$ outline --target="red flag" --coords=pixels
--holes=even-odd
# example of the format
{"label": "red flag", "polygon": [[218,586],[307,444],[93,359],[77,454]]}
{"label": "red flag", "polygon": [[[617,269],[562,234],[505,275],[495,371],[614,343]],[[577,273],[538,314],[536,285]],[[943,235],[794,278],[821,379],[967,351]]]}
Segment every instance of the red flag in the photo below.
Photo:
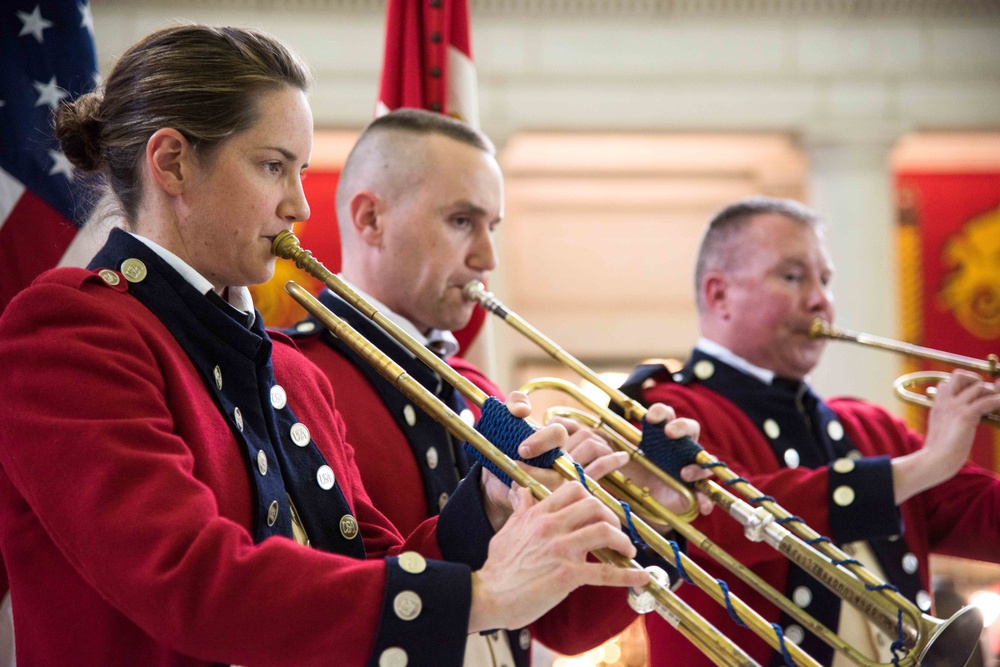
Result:
{"label": "red flag", "polygon": [[[900,244],[903,334],[907,341],[933,348],[982,359],[1000,352],[1000,250],[1000,172],[927,172],[908,171],[896,174]],[[1000,430],[980,427],[971,458],[985,467],[1000,471]],[[932,363],[912,361],[905,366],[909,372],[921,369],[952,370]],[[927,415],[919,413],[914,421],[921,424]]]}
{"label": "red flag", "polygon": [[[478,92],[476,74],[471,54],[468,0],[389,0],[387,7],[387,21],[384,62],[376,111],[376,117],[398,108],[421,108],[446,114],[479,128]],[[464,353],[482,327],[486,315],[484,310],[477,306],[469,323],[461,330],[454,332]]]}
{"label": "red flag", "polygon": [[475,127],[479,125],[477,80],[471,54],[468,0],[388,0],[385,55],[376,112],[377,116],[401,107],[418,108],[444,113],[464,121]]}
{"label": "red flag", "polygon": [[52,132],[51,113],[61,102],[93,89],[97,75],[96,58],[90,10],[85,0],[14,0],[0,9],[0,310],[41,272],[58,265],[89,212],[86,199],[80,195],[80,184]]}

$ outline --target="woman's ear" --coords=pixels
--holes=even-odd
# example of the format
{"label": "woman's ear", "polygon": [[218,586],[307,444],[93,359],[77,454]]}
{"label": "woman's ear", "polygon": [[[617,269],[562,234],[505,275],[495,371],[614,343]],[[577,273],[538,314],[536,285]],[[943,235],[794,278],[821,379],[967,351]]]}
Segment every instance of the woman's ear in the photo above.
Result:
{"label": "woman's ear", "polygon": [[183,193],[186,183],[191,178],[194,155],[189,142],[183,134],[172,128],[161,128],[154,133],[147,142],[146,151],[146,165],[156,185],[169,195],[175,196]]}

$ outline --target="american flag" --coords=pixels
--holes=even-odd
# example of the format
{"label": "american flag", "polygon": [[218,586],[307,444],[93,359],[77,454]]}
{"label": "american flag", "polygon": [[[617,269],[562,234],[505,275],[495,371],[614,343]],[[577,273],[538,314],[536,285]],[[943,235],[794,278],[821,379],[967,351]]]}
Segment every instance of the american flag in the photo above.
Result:
{"label": "american flag", "polygon": [[58,105],[94,88],[98,76],[91,12],[86,0],[4,0],[0,12],[0,310],[40,273],[57,265],[89,213],[87,198],[81,195],[81,184],[53,136],[51,113]]}

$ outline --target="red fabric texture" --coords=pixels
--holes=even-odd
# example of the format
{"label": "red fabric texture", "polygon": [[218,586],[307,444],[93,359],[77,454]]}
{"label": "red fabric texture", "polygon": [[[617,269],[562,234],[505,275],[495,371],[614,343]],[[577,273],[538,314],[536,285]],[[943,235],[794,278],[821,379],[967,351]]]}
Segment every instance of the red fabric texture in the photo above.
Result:
{"label": "red fabric texture", "polygon": [[[829,534],[827,469],[782,468],[756,426],[732,403],[704,386],[667,383],[654,386],[644,391],[644,403],[661,402],[674,407],[678,416],[696,419],[702,424],[701,445],[765,493],[776,497],[783,507],[798,515],[820,534]],[[905,525],[905,540],[919,562],[919,571],[925,590],[930,590],[927,558],[930,551],[997,562],[1000,558],[995,540],[984,540],[983,536],[1000,534],[1000,478],[976,466],[966,465],[956,477],[905,502],[901,509]],[[923,438],[880,407],[854,399],[844,398],[827,400],[862,456],[899,456],[920,448]],[[709,516],[698,518],[693,525],[780,591],[787,579],[788,561],[769,546],[745,540],[738,524],[717,508]],[[654,613],[646,616],[653,665],[694,667],[713,664],[696,647]],[[766,665],[772,650],[750,630],[737,627],[723,608],[694,586],[684,584],[677,593],[724,634],[739,644],[755,660]],[[727,582],[732,592],[772,622],[779,620],[779,610],[692,545],[688,552],[706,571]]]}
{"label": "red fabric texture", "polygon": [[[38,664],[207,665],[211,663],[329,665],[333,655],[340,664],[361,665],[368,660],[382,608],[385,565],[381,560],[363,561],[303,548],[282,537],[254,545],[249,530],[252,509],[246,470],[234,437],[186,354],[152,313],[124,292],[125,280],[113,290],[94,274],[77,268],[49,272],[12,302],[0,323],[0,370],[7,398],[0,405],[0,501],[3,507],[0,541],[11,581],[18,651]],[[355,513],[371,559],[403,549],[401,536],[369,502],[353,459],[328,381],[281,336],[275,338],[273,357],[277,381],[286,389],[289,406],[311,431]],[[438,558],[433,519],[422,525],[405,546]]]}
{"label": "red fabric texture", "polygon": [[[386,16],[386,35],[383,67],[379,91],[379,102],[389,110],[406,107],[425,109],[449,114],[448,95],[449,79],[447,49],[452,46],[471,59],[468,0],[388,0]],[[477,124],[479,119],[465,119]]]}
{"label": "red fabric texture", "polygon": [[[319,335],[295,341],[309,359],[316,363],[333,385],[338,403],[364,484],[374,504],[404,534],[412,527],[422,525],[428,518],[423,498],[423,483],[409,443],[372,386],[356,367],[323,341]],[[626,591],[613,588],[584,587],[574,592],[553,612],[547,614],[530,626],[533,635],[546,645],[564,654],[576,654],[589,649],[624,630],[636,617],[626,602]],[[504,398],[499,388],[471,363],[454,357],[448,363],[489,395]],[[478,420],[479,409],[470,405]]]}

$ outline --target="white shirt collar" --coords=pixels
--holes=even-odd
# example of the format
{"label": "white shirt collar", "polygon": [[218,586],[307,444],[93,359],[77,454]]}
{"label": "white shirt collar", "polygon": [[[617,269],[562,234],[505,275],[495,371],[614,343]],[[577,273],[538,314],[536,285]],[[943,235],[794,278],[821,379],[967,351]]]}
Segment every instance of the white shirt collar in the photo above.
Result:
{"label": "white shirt collar", "polygon": [[[205,294],[215,289],[212,283],[175,254],[158,244],[147,238],[131,232],[127,232],[143,243],[176,271],[200,293]],[[248,326],[252,326],[255,316],[255,311],[249,289],[243,286],[238,287],[229,287],[226,291],[228,298],[228,303],[248,316]]]}
{"label": "white shirt collar", "polygon": [[341,279],[391,321],[423,345],[428,346],[434,344],[442,349],[435,351],[444,359],[448,359],[459,351],[459,344],[452,332],[445,330],[431,329],[426,336],[409,320],[391,310],[386,305],[357,287],[341,276]]}
{"label": "white shirt collar", "polygon": [[696,348],[743,372],[756,378],[768,385],[772,384],[775,375],[773,371],[757,366],[740,357],[724,346],[704,337],[700,337],[696,344]]}

